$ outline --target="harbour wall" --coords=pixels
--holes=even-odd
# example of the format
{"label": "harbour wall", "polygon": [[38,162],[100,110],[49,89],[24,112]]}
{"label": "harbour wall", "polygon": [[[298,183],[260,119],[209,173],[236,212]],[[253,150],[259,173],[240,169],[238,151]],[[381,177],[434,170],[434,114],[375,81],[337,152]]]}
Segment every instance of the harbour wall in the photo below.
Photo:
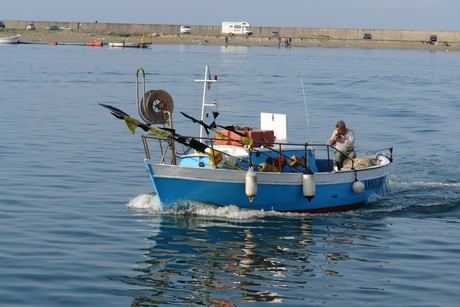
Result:
{"label": "harbour wall", "polygon": [[[281,37],[287,37],[305,39],[326,39],[349,40],[359,40],[363,38],[364,33],[371,33],[373,40],[400,41],[428,41],[431,35],[437,35],[439,42],[443,42],[456,43],[460,42],[460,31],[418,30],[397,30],[375,29],[307,28],[285,27],[267,27],[251,26],[254,37],[270,37],[272,32],[277,31]],[[4,20],[6,28],[19,29],[25,29],[28,24],[32,23],[36,26],[37,30],[43,30],[52,25],[56,25],[60,27],[69,26],[74,30],[84,32],[130,34],[141,34],[145,33],[154,34],[180,34],[180,25],[150,24],[101,23],[99,22],[68,22],[62,21],[58,22],[42,21]],[[221,25],[214,26],[206,25],[191,25],[192,33],[196,35],[221,36]]]}

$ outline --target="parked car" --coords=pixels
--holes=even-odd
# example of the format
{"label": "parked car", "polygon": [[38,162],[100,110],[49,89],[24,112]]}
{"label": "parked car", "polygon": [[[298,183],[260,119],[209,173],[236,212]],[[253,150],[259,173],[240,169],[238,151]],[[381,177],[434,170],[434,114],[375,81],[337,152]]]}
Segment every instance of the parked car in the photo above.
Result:
{"label": "parked car", "polygon": [[181,34],[191,34],[191,27],[189,26],[181,26],[180,31]]}
{"label": "parked car", "polygon": [[59,28],[61,30],[71,30],[73,29],[69,26],[64,26]]}
{"label": "parked car", "polygon": [[372,39],[372,34],[370,33],[366,33],[363,35],[363,39]]}
{"label": "parked car", "polygon": [[28,24],[26,27],[27,30],[36,30],[36,28],[34,24]]}
{"label": "parked car", "polygon": [[49,26],[48,25],[47,30],[51,30],[55,31],[59,30],[59,27],[55,25],[51,26]]}
{"label": "parked car", "polygon": [[271,36],[274,37],[279,37],[280,35],[278,31],[273,31],[272,33],[271,31]]}
{"label": "parked car", "polygon": [[0,22],[0,28],[5,28],[5,24],[1,21]]}
{"label": "parked car", "polygon": [[437,35],[431,35],[430,38],[429,43],[431,44],[435,44],[437,41]]}

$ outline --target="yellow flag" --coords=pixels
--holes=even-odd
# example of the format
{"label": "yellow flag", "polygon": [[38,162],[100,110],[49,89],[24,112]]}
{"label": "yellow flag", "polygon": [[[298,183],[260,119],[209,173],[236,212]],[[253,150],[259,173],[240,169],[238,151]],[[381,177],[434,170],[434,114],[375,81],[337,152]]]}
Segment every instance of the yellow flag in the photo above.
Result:
{"label": "yellow flag", "polygon": [[135,133],[135,129],[138,127],[140,122],[137,120],[129,116],[125,115],[124,114],[123,118],[125,122],[128,127],[128,128],[131,132],[133,134]]}
{"label": "yellow flag", "polygon": [[252,138],[248,136],[245,136],[241,138],[241,140],[243,143],[244,144],[248,146],[249,148],[252,147],[253,141],[253,139]]}
{"label": "yellow flag", "polygon": [[166,138],[170,137],[170,134],[164,131],[163,131],[152,127],[148,130],[157,136],[160,137]]}
{"label": "yellow flag", "polygon": [[222,157],[223,158],[221,153],[215,150],[211,149],[208,151],[206,151],[209,155],[211,159],[209,159],[209,164],[212,166],[216,166],[222,161]]}
{"label": "yellow flag", "polygon": [[227,138],[229,138],[221,132],[217,130],[214,130],[216,134],[217,135],[219,140],[223,140]]}

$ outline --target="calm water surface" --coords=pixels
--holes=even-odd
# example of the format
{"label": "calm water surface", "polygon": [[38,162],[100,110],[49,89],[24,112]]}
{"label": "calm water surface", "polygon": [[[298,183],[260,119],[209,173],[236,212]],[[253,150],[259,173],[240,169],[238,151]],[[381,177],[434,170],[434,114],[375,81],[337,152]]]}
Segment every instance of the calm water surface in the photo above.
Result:
{"label": "calm water surface", "polygon": [[[279,302],[289,305],[457,306],[459,297],[460,279],[460,175],[458,170],[460,118],[460,53],[446,51],[351,49],[153,45],[145,50],[36,45],[0,45],[0,190],[0,306],[82,306],[201,305],[220,306],[261,305],[267,302]],[[260,111],[287,113],[289,141],[325,142],[338,119],[344,119],[357,135],[357,151],[361,153],[391,146],[395,146],[395,161],[391,167],[390,190],[386,195],[374,198],[367,206],[354,211],[318,215],[241,211],[234,207],[216,208],[199,204],[187,204],[168,212],[161,212],[144,169],[143,152],[139,135],[132,136],[123,124],[98,105],[100,101],[119,107],[135,117],[135,72],[140,66],[146,70],[147,89],[164,89],[173,95],[176,110],[199,116],[201,87],[192,81],[201,77],[206,63],[219,78],[219,123],[258,126]],[[179,132],[190,132],[190,123],[175,112],[175,126]]]}

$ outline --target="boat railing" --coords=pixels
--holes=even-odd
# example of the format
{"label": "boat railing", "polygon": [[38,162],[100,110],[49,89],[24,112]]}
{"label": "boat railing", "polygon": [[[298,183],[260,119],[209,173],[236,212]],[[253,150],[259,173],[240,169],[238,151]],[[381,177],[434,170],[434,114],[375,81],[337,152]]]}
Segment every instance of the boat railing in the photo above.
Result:
{"label": "boat railing", "polygon": [[[259,156],[264,156],[268,158],[283,158],[289,162],[292,157],[285,154],[288,149],[301,149],[304,153],[300,160],[300,164],[301,170],[296,170],[301,172],[309,170],[309,150],[314,154],[315,150],[320,149],[325,152],[327,162],[326,171],[333,172],[333,166],[331,156],[331,150],[337,150],[334,147],[326,144],[310,143],[283,143],[273,142],[265,144],[259,147],[249,147],[245,146],[248,154],[245,158],[235,156],[227,152],[222,151],[222,147],[216,144],[216,139],[209,137],[205,137],[179,136],[161,137],[151,133],[144,133],[142,139],[146,159],[150,160],[152,156],[149,146],[149,141],[154,141],[158,142],[160,153],[160,163],[165,164],[169,159],[169,163],[175,165],[176,159],[188,154],[191,150],[195,150],[209,156],[213,165],[218,165],[218,154],[229,156],[235,160],[247,162],[248,167],[258,165],[252,161],[253,153]],[[177,143],[182,144],[182,149],[179,153],[179,147]],[[241,148],[245,145],[241,143]]]}
{"label": "boat railing", "polygon": [[161,156],[160,163],[162,164],[166,163],[166,160],[169,156],[170,160],[169,164],[176,165],[175,145],[173,144],[174,140],[170,138],[166,138],[158,137],[154,135],[146,134],[142,134],[142,141],[144,149],[146,159],[151,160],[151,155],[148,140],[154,140],[158,141]]}
{"label": "boat railing", "polygon": [[[289,163],[285,164],[289,167],[289,172],[314,172],[311,168],[309,157],[315,159],[311,162],[316,165],[319,172],[331,172],[335,171],[333,155],[334,150],[345,154],[335,147],[327,144],[313,143],[284,143],[272,142],[256,147],[252,147],[244,146],[240,140],[241,147],[246,148],[247,156],[235,156],[228,152],[224,151],[221,145],[216,144],[216,139],[208,137],[196,137],[171,134],[170,137],[164,137],[149,133],[144,133],[142,137],[146,159],[151,160],[152,156],[149,147],[149,141],[157,141],[159,145],[160,155],[160,164],[168,163],[172,165],[176,165],[177,158],[182,158],[193,150],[200,154],[208,156],[211,164],[215,166],[219,165],[224,155],[234,161],[238,161],[246,166],[225,164],[226,167],[232,167],[236,169],[247,169],[250,167],[259,167],[260,165],[252,160],[254,156],[269,158],[276,161],[281,158],[292,163],[292,157],[286,154],[290,149],[303,150],[303,156],[301,156],[297,165],[293,166]],[[385,148],[374,152],[378,155],[387,152],[391,153],[388,159],[392,162],[393,158],[393,148]],[[351,164],[351,170],[355,170],[356,158],[350,158]],[[320,157],[327,157],[325,158],[318,158],[316,154],[317,149],[321,151]],[[177,152],[180,143],[182,146],[182,150]],[[281,166],[276,172],[282,172]]]}
{"label": "boat railing", "polygon": [[[208,156],[211,165],[215,166],[219,165],[237,169],[247,169],[250,167],[261,167],[258,163],[253,161],[254,156],[269,158],[276,163],[280,158],[286,161],[292,162],[292,157],[287,155],[290,149],[298,150],[302,150],[304,154],[297,161],[298,163],[293,166],[289,163],[285,164],[288,166],[288,172],[332,172],[336,170],[332,152],[341,151],[331,145],[314,143],[279,143],[275,142],[263,145],[259,147],[250,147],[244,146],[248,155],[242,156],[236,156],[224,150],[220,144],[216,144],[216,139],[207,137],[199,138],[188,136],[172,136],[168,138],[161,137],[148,133],[142,136],[146,158],[150,160],[151,156],[150,150],[148,144],[148,140],[154,140],[158,142],[161,156],[160,163],[165,164],[168,159],[170,164],[175,165],[177,158],[182,158],[192,150],[194,150],[199,154]],[[392,148],[387,148],[372,152],[377,155],[385,155],[392,163],[393,157]],[[238,165],[224,164],[221,163],[223,156],[232,160],[242,162]],[[348,169],[355,170],[356,160],[363,156],[350,159],[351,165]],[[182,152],[176,152],[177,145],[176,142],[182,145]],[[281,167],[274,172],[286,172]],[[321,150],[322,154],[317,155],[316,150]],[[310,167],[312,165],[316,165],[316,171]],[[314,161],[309,161],[309,157],[313,157]],[[390,156],[386,156],[386,152],[390,152]],[[313,155],[308,155],[310,150]]]}
{"label": "boat railing", "polygon": [[[234,155],[223,150],[221,145],[216,144],[216,139],[209,137],[197,137],[178,135],[170,135],[170,137],[161,137],[151,133],[144,133],[142,138],[146,159],[151,159],[151,154],[148,141],[157,141],[159,145],[160,155],[160,164],[169,163],[176,166],[176,160],[188,154],[192,150],[208,156],[212,165],[218,165],[221,160],[223,155],[230,157],[235,161],[239,161],[247,165],[247,168],[251,167],[257,167],[260,165],[253,161],[253,153],[257,156],[262,156],[267,158],[282,159],[286,161],[291,161],[292,157],[285,154],[291,149],[302,150],[303,154],[298,165],[291,167],[291,171],[298,172],[302,172],[311,171],[309,160],[309,156],[315,159],[314,164],[321,165],[320,172],[334,172],[334,165],[333,152],[336,151],[346,154],[335,147],[327,144],[313,143],[283,143],[273,142],[261,145],[260,147],[251,147],[245,146],[240,140],[241,147],[247,148],[247,156],[243,157]],[[389,158],[392,162],[392,148],[386,148],[375,152],[389,151],[391,156]],[[351,162],[351,170],[355,169],[355,158],[350,158]],[[316,154],[316,150],[321,150],[320,157],[326,158],[318,158]],[[182,147],[182,151],[177,152],[179,143]],[[281,168],[279,168],[278,172],[282,172]]]}

